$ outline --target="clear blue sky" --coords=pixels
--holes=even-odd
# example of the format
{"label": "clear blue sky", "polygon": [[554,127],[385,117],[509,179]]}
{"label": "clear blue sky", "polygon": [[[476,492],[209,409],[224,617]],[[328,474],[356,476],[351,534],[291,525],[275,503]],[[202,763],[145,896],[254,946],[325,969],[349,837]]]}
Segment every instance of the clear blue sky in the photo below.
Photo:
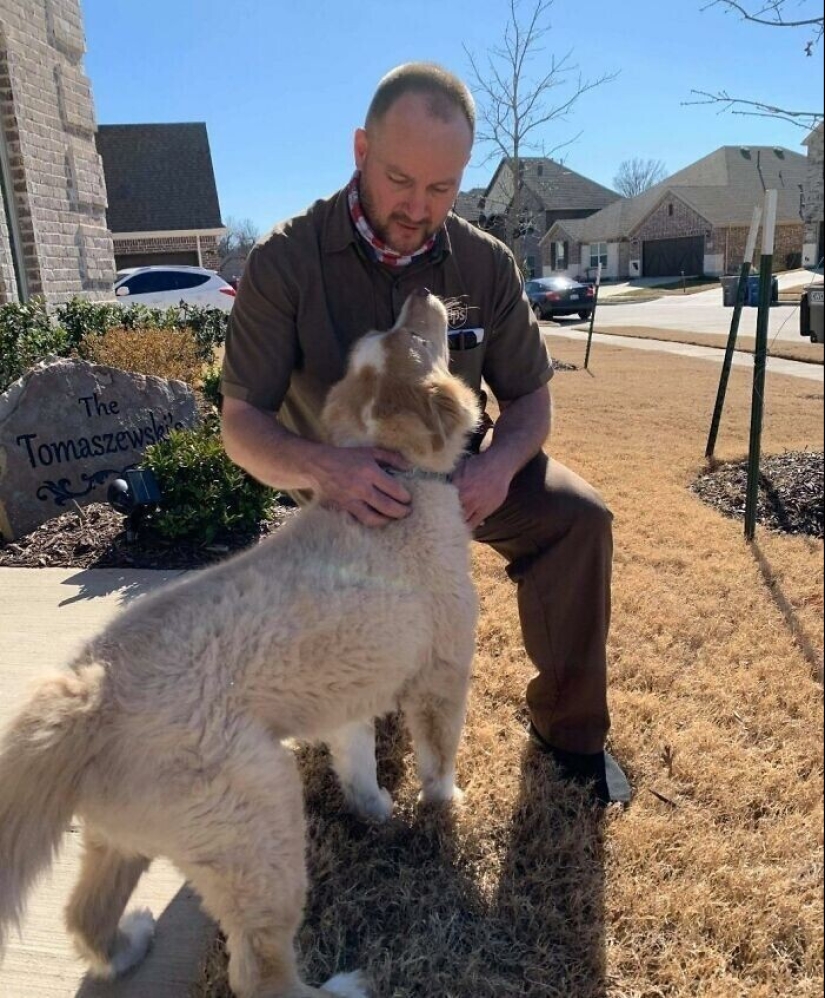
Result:
{"label": "clear blue sky", "polygon": [[[463,45],[482,55],[500,40],[509,11],[508,0],[356,0],[355,4],[324,0],[81,0],[87,39],[86,72],[91,79],[98,121],[102,124],[201,121],[207,124],[223,218],[251,219],[261,231],[341,186],[352,172],[352,133],[361,123],[377,80],[392,66],[415,58],[437,61],[465,78],[469,68]],[[541,135],[548,150],[582,132],[580,139],[559,153],[571,168],[609,187],[621,161],[636,156],[663,160],[670,174],[723,145],[781,145],[804,153],[802,129],[770,119],[737,117],[708,106],[682,106],[694,89],[719,90],[793,109],[821,110],[823,97],[822,47],[812,59],[804,56],[805,33],[749,24],[715,6],[702,12],[707,0],[556,0],[541,60],[571,50],[585,78],[619,71],[618,79],[585,95],[568,121],[552,123]],[[462,187],[485,186],[494,162],[484,162],[488,150],[476,149]]]}

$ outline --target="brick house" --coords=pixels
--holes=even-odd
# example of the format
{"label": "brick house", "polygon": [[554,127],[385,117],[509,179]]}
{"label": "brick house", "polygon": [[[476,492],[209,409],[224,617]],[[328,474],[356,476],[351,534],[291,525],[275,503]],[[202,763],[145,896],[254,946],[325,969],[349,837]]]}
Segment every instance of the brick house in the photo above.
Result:
{"label": "brick house", "polygon": [[226,230],[222,222],[208,136],[205,122],[185,123],[100,125],[97,135],[97,147],[102,159],[108,197],[107,219],[112,234],[117,269],[157,264],[199,265],[215,269],[221,264],[215,249]]}
{"label": "brick house", "polygon": [[[605,279],[691,275],[719,275],[739,272],[754,205],[763,204],[765,189],[777,189],[778,199],[774,258],[775,270],[801,266],[803,243],[801,196],[807,168],[806,157],[779,147],[730,147],[719,149],[635,197],[622,199],[584,220],[559,220],[551,227],[541,244],[544,273],[562,272],[575,277],[594,278],[599,262]],[[556,265],[560,257],[566,266]],[[566,247],[560,255],[558,245]]]}
{"label": "brick house", "polygon": [[[523,218],[529,229],[519,244],[519,253],[528,277],[542,273],[540,242],[557,219],[583,219],[621,198],[619,194],[573,171],[564,165],[546,157],[521,157],[518,168],[521,184],[521,205]],[[514,186],[513,162],[503,157],[486,189],[478,189],[459,195],[454,210],[460,215],[510,244],[507,229],[514,223],[507,217],[513,204]]]}
{"label": "brick house", "polygon": [[82,68],[85,40],[79,0],[0,0],[0,255],[0,302],[21,301],[40,295],[52,304],[81,294],[90,299],[110,296],[115,272],[113,249],[105,218],[106,196],[102,167],[94,142],[96,124],[90,83]]}
{"label": "brick house", "polygon": [[825,130],[825,124],[821,122],[808,136],[803,143],[807,148],[807,170],[804,184],[803,203],[803,218],[805,226],[803,249],[803,265],[807,267],[822,267],[825,250],[823,215],[823,186],[825,182],[823,178],[823,137]]}

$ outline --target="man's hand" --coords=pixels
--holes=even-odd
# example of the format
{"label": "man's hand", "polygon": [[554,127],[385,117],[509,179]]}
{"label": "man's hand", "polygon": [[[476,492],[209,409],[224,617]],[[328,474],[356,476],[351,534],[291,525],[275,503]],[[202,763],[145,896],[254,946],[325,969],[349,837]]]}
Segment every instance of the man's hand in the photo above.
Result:
{"label": "man's hand", "polygon": [[453,483],[457,486],[465,520],[470,529],[474,530],[502,505],[507,496],[513,475],[491,449],[479,454],[465,457],[452,476]]}
{"label": "man's hand", "polygon": [[315,468],[313,490],[322,506],[345,511],[361,523],[370,527],[380,527],[406,517],[411,511],[411,495],[398,480],[385,472],[378,463],[401,470],[408,470],[409,466],[398,453],[378,448],[346,448],[326,447]]}

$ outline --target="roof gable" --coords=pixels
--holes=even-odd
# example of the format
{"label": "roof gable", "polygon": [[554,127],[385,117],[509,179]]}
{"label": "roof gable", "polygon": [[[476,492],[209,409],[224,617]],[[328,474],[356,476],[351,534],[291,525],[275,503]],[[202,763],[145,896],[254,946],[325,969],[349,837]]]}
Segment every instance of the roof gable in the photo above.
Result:
{"label": "roof gable", "polygon": [[[522,157],[519,161],[519,170],[523,183],[535,197],[545,210],[551,211],[555,208],[591,210],[601,208],[619,199],[619,194],[572,170],[564,165],[546,157]],[[514,191],[512,163],[504,157],[500,162],[485,192],[488,214],[500,214],[510,205]]]}
{"label": "roof gable", "polygon": [[208,137],[205,122],[191,123],[100,125],[96,136],[97,148],[102,160],[108,196],[107,222],[112,233],[212,229],[223,228]]}

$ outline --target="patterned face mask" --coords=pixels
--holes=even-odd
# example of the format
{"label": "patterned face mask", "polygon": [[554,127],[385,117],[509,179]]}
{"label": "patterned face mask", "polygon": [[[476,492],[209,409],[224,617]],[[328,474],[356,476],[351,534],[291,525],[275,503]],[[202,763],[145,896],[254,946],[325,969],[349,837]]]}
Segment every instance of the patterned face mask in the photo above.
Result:
{"label": "patterned face mask", "polygon": [[372,249],[377,261],[395,267],[404,267],[410,263],[416,258],[430,251],[435,243],[436,235],[431,236],[418,250],[411,254],[403,255],[392,249],[377,236],[370,225],[363,211],[360,200],[359,185],[360,172],[356,171],[348,185],[347,190],[348,201],[351,218],[360,235]]}

